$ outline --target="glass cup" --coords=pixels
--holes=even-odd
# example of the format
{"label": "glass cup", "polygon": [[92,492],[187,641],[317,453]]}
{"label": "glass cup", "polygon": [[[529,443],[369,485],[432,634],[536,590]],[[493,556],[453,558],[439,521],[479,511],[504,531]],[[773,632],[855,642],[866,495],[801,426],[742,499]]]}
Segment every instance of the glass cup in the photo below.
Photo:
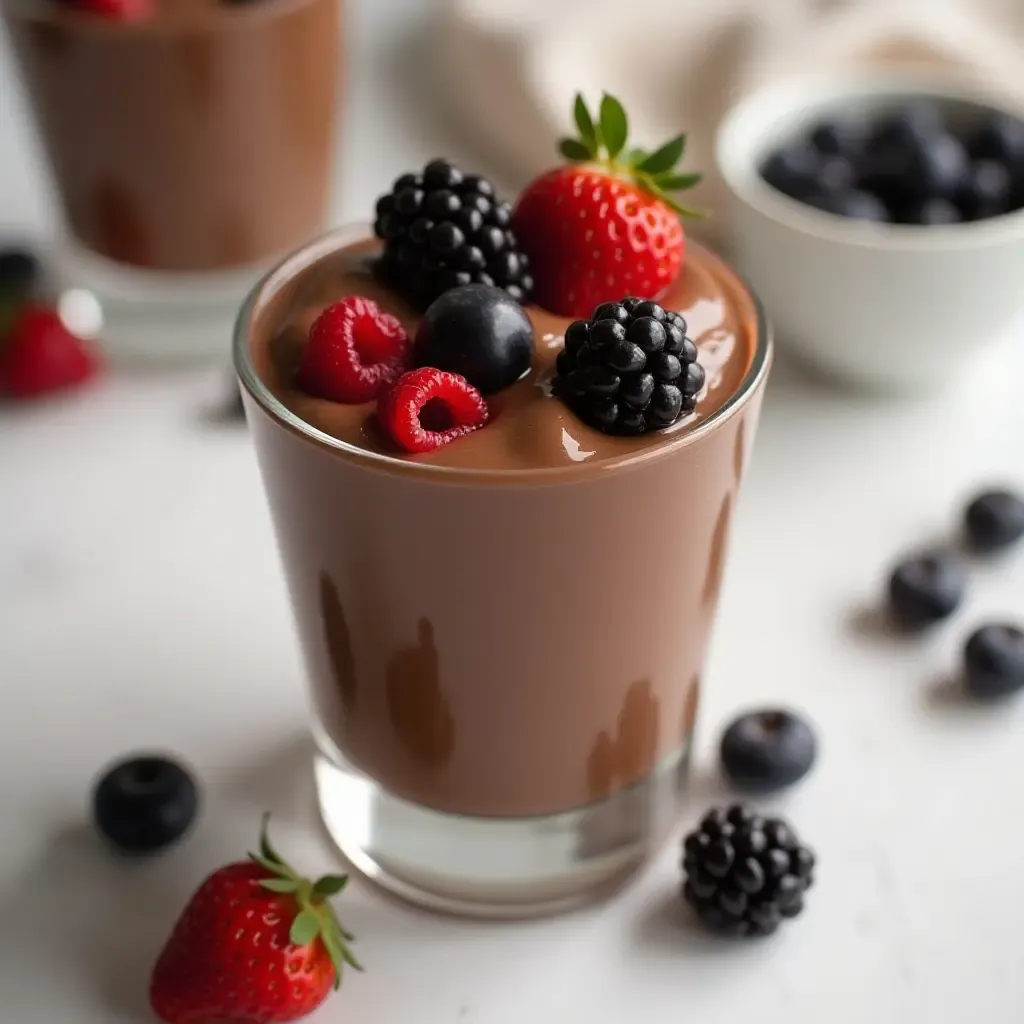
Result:
{"label": "glass cup", "polygon": [[609,892],[654,853],[679,820],[704,661],[715,613],[734,507],[771,361],[770,332],[758,305],[756,347],[743,381],[723,407],[676,440],[600,467],[581,463],[535,470],[489,471],[424,464],[360,450],[315,429],[286,409],[257,376],[250,340],[282,316],[305,269],[367,233],[350,227],[314,242],[274,269],[248,298],[237,322],[233,352],[296,618],[313,700],[318,796],[324,823],[343,854],[363,873],[404,898],[442,910],[489,916],[523,916],[562,909]]}
{"label": "glass cup", "polygon": [[246,4],[175,0],[144,21],[125,22],[85,13],[55,0],[6,0],[0,5],[63,212],[64,234],[54,249],[55,275],[61,284],[93,290],[105,309],[108,329],[103,340],[117,352],[167,357],[224,354],[232,321],[243,298],[267,266],[323,228],[330,198],[341,67],[340,0],[267,0]]}

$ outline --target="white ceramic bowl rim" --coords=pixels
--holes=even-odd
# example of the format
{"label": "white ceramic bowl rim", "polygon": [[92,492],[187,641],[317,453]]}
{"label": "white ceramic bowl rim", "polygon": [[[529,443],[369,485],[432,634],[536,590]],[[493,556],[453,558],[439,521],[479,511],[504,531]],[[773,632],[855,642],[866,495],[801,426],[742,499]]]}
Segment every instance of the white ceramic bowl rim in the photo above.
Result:
{"label": "white ceramic bowl rim", "polygon": [[1024,102],[993,90],[979,88],[944,77],[911,72],[880,74],[856,71],[839,75],[819,73],[789,77],[748,93],[732,107],[717,131],[715,149],[719,172],[731,192],[740,200],[769,218],[802,232],[835,242],[885,251],[933,249],[970,249],[1024,238],[1024,210],[964,224],[926,226],[880,224],[846,219],[821,211],[782,194],[763,180],[758,169],[780,135],[789,134],[819,115],[837,109],[845,101],[868,108],[909,98],[934,98],[942,102],[982,107],[1024,118]]}

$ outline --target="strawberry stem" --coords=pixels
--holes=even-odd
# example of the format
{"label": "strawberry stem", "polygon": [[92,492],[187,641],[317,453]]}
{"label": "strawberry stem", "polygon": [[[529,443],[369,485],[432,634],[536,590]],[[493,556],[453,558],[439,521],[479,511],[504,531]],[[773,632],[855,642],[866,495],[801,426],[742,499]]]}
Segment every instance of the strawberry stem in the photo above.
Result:
{"label": "strawberry stem", "polygon": [[320,939],[334,969],[334,989],[340,987],[343,969],[346,964],[361,972],[363,968],[349,948],[348,943],[354,941],[354,936],[344,929],[328,898],[341,892],[347,885],[348,875],[325,875],[313,882],[297,873],[277,852],[268,839],[269,814],[263,814],[258,853],[250,853],[249,858],[267,872],[269,877],[260,880],[259,885],[271,893],[294,895],[297,911],[290,928],[289,939],[293,945],[304,947]]}
{"label": "strawberry stem", "polygon": [[680,173],[675,169],[685,153],[686,135],[681,133],[651,152],[638,148],[626,149],[629,130],[628,116],[623,106],[617,98],[606,93],[601,98],[596,122],[582,95],[577,93],[574,103],[574,119],[578,135],[559,140],[558,146],[560,154],[571,162],[598,164],[610,173],[630,180],[646,192],[665,203],[681,217],[704,217],[705,212],[681,204],[670,194],[691,189],[703,179],[699,173]]}

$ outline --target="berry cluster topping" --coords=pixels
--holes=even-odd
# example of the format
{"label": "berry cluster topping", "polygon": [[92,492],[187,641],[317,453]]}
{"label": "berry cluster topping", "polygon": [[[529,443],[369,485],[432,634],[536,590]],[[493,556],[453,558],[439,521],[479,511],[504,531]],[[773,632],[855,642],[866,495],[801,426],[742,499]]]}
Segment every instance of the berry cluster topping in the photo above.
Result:
{"label": "berry cluster topping", "polygon": [[551,312],[570,317],[582,317],[611,294],[636,294],[662,298],[680,272],[684,255],[684,231],[679,217],[699,214],[678,204],[671,194],[694,187],[702,179],[698,173],[678,173],[675,168],[684,153],[686,138],[681,134],[653,151],[627,147],[628,121],[621,103],[607,94],[601,100],[599,116],[595,121],[581,95],[575,99],[575,117],[579,137],[561,140],[560,151],[571,163],[546,172],[526,187],[516,204],[512,224],[523,250],[529,255],[534,272],[536,301]]}
{"label": "berry cluster topping", "polygon": [[400,321],[392,315],[383,312],[375,302],[361,296],[349,296],[325,309],[312,325],[298,372],[298,384],[309,394],[340,403],[355,404],[372,401],[409,366],[410,340]]}
{"label": "berry cluster topping", "polygon": [[773,933],[784,919],[796,917],[802,910],[805,892],[813,885],[814,853],[801,843],[792,828],[780,819],[762,817],[742,804],[712,809],[684,842],[683,868],[686,878],[683,890],[684,898],[695,910],[701,922],[713,930],[728,936],[765,936]]}
{"label": "berry cluster topping", "polygon": [[581,419],[607,434],[633,435],[668,427],[695,409],[705,378],[694,342],[686,336],[687,322],[676,312],[667,312],[655,302],[631,297],[598,305],[590,319],[574,321],[566,330],[564,351],[557,356],[555,390]]}
{"label": "berry cluster topping", "polygon": [[379,267],[382,277],[405,298],[419,308],[424,308],[449,289],[473,283],[500,287],[519,302],[529,300],[534,286],[530,263],[510,229],[511,207],[497,197],[493,184],[481,175],[468,175],[448,161],[440,159],[429,162],[420,173],[408,173],[396,179],[391,192],[377,200],[374,232],[385,244]]}
{"label": "berry cluster topping", "polygon": [[404,374],[382,397],[378,405],[378,420],[395,443],[409,453],[423,453],[437,449],[484,426],[489,418],[488,407],[480,392],[460,375],[424,366]]}

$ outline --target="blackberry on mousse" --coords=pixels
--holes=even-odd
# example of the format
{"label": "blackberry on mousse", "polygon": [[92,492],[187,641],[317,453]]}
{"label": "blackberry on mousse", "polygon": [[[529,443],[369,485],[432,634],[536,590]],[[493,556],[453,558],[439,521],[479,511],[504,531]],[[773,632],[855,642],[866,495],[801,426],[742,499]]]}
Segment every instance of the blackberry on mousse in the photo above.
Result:
{"label": "blackberry on mousse", "polygon": [[449,289],[470,284],[501,287],[518,302],[528,302],[534,289],[528,257],[520,248],[510,227],[511,205],[499,199],[491,182],[480,175],[467,174],[449,161],[437,159],[427,163],[422,172],[404,174],[395,181],[391,191],[377,201],[374,234],[385,243],[378,268],[382,278],[416,307],[423,309]]}
{"label": "blackberry on mousse", "polygon": [[695,409],[705,378],[695,343],[688,336],[685,318],[651,301],[631,297],[598,305],[590,319],[573,321],[565,331],[565,346],[556,363],[555,390],[582,420],[607,434],[635,435],[668,427]]}
{"label": "blackberry on mousse", "polygon": [[736,804],[726,807],[715,807],[707,813],[696,830],[687,835],[684,842],[683,870],[686,877],[682,895],[705,926],[724,935],[735,937],[765,936],[774,932],[783,920],[796,917],[803,909],[804,895],[811,886],[816,859],[812,850],[801,843],[793,829],[782,819],[763,817],[744,805]]}

